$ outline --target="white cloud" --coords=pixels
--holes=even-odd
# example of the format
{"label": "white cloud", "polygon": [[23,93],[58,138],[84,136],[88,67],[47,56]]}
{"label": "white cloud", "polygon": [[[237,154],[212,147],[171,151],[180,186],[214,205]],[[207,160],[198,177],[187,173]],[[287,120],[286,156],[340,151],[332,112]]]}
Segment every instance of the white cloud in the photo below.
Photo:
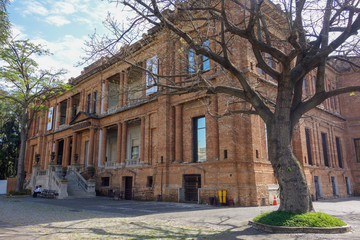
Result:
{"label": "white cloud", "polygon": [[59,26],[63,26],[63,25],[71,23],[71,22],[64,17],[62,16],[49,16],[45,18],[45,20],[47,23],[55,25],[59,27]]}
{"label": "white cloud", "polygon": [[55,3],[52,7],[51,12],[57,14],[71,14],[76,12],[75,8],[74,8],[73,4],[66,2],[55,2]]}
{"label": "white cloud", "polygon": [[72,77],[76,77],[80,74],[82,67],[76,67],[77,62],[79,62],[84,54],[82,48],[87,37],[77,38],[71,35],[67,35],[62,38],[54,42],[50,42],[42,38],[34,39],[36,40],[32,41],[38,44],[42,44],[46,48],[50,50],[53,55],[39,58],[38,62],[41,68],[48,69],[65,69],[69,72],[64,76],[65,81],[66,80]]}
{"label": "white cloud", "polygon": [[42,4],[36,1],[26,1],[24,5],[26,8],[22,13],[25,15],[30,15],[37,14],[43,16],[49,15],[47,14],[49,13],[48,11]]}

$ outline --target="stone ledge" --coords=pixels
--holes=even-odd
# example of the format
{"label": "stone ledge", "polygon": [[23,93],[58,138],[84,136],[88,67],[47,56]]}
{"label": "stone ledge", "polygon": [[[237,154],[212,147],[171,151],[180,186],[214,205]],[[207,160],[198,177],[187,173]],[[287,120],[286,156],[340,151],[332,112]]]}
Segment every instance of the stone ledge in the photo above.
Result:
{"label": "stone ledge", "polygon": [[345,233],[351,231],[351,226],[349,225],[344,226],[340,227],[331,227],[327,228],[315,227],[292,227],[276,226],[263,224],[251,221],[249,221],[249,225],[253,227],[266,232],[275,233],[313,233],[330,234],[334,234]]}

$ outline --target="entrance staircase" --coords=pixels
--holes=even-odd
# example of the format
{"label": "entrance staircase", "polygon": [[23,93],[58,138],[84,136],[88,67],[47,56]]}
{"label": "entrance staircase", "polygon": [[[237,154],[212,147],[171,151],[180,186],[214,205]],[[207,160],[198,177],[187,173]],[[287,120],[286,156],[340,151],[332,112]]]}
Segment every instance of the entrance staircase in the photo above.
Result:
{"label": "entrance staircase", "polygon": [[95,180],[91,179],[87,180],[83,178],[77,166],[69,166],[64,179],[62,176],[62,166],[54,165],[49,165],[49,168],[46,170],[40,170],[40,166],[35,165],[33,169],[33,173],[31,177],[29,187],[30,185],[31,190],[34,190],[36,186],[41,185],[43,190],[44,189],[50,190],[56,193],[58,199],[77,198],[83,198],[94,197],[96,196],[95,189]]}
{"label": "entrance staircase", "polygon": [[95,196],[95,192],[89,192],[84,189],[84,185],[81,183],[80,183],[75,174],[70,172],[71,173],[67,174],[66,178],[68,182],[67,184],[67,188],[68,198],[86,198],[93,197]]}

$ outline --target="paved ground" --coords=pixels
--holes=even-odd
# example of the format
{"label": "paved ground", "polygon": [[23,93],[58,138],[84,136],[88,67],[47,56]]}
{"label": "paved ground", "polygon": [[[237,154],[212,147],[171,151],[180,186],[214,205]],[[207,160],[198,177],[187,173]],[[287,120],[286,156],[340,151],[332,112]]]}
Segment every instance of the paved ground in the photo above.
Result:
{"label": "paved ground", "polygon": [[230,239],[329,239],[360,239],[360,198],[351,198],[317,202],[314,203],[316,210],[328,213],[342,219],[353,227],[353,231],[349,233],[333,235],[313,234],[271,234],[258,231],[247,225],[248,220],[262,212],[274,210],[276,207],[239,207],[233,208],[215,207],[204,205],[156,202],[116,201],[101,197],[90,199],[57,200],[36,198],[8,198],[0,196],[0,239]]}

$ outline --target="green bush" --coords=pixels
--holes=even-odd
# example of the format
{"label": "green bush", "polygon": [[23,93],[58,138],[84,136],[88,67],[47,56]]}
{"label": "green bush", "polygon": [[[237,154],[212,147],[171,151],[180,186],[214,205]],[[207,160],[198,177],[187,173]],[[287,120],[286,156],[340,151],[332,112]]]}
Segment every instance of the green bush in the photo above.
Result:
{"label": "green bush", "polygon": [[24,190],[21,190],[17,192],[13,191],[9,192],[10,195],[31,195],[31,190],[27,189],[22,189]]}
{"label": "green bush", "polygon": [[340,220],[334,217],[324,213],[318,212],[314,212],[299,214],[292,213],[280,211],[276,211],[272,212],[268,212],[258,215],[252,221],[264,224],[278,226],[301,227],[335,227],[348,225]]}

